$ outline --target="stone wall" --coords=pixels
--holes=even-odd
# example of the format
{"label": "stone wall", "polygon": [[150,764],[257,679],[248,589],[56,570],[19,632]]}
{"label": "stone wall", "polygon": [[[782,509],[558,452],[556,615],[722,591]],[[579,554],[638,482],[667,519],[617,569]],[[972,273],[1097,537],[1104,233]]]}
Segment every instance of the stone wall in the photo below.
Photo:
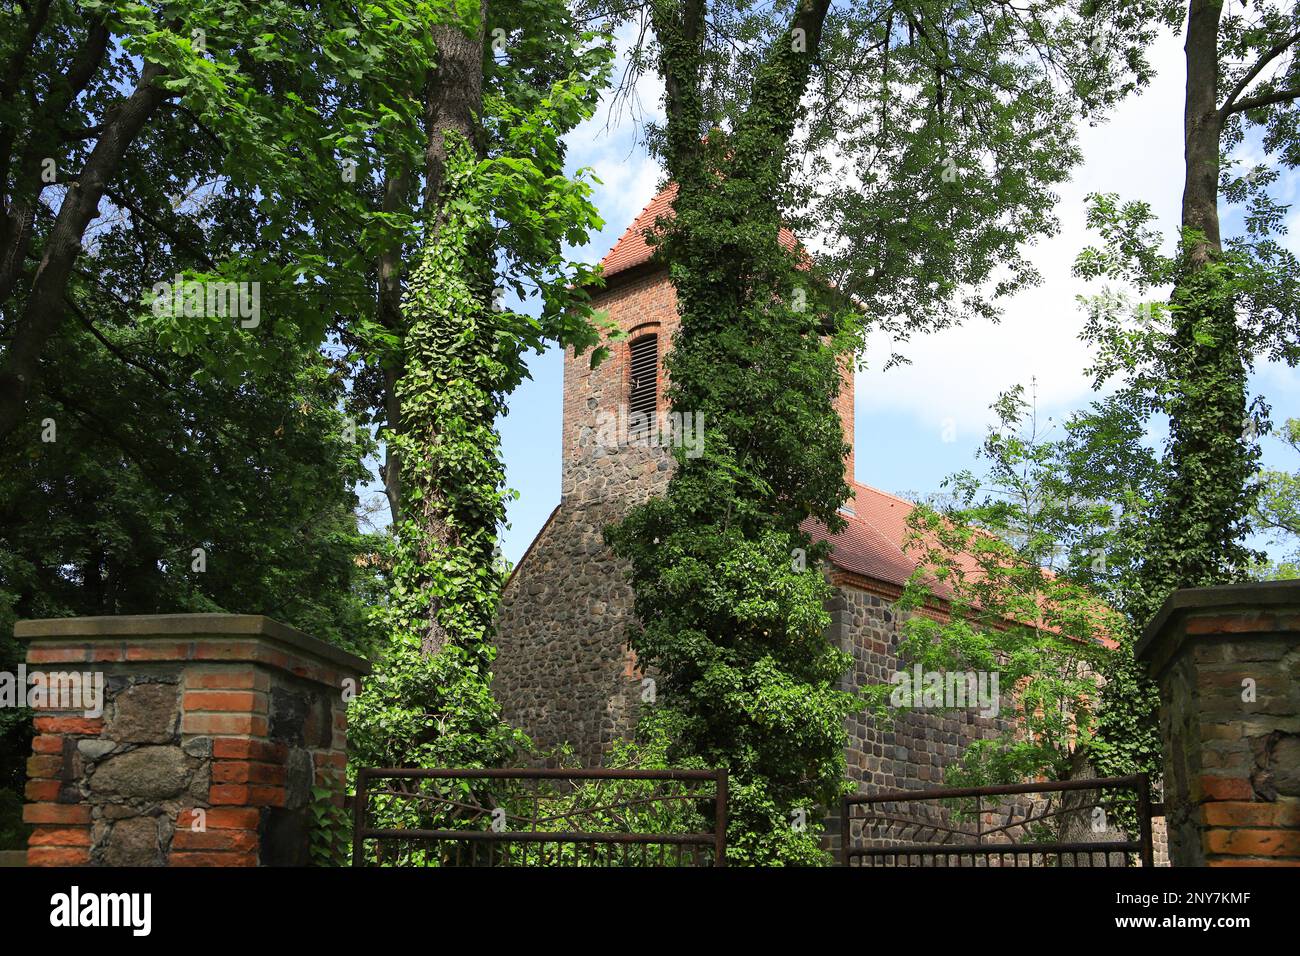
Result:
{"label": "stone wall", "polygon": [[[982,717],[976,711],[930,712],[916,710],[900,713],[886,724],[860,712],[846,718],[846,775],[860,793],[935,788],[943,785],[944,766],[955,761],[973,740],[998,735],[1001,726],[998,717]],[[898,596],[879,583],[856,580],[856,576],[836,572],[837,594],[831,605],[832,623],[828,638],[853,657],[853,664],[841,687],[852,692],[872,684],[888,683],[901,666],[897,654],[904,616],[893,607]],[[947,810],[933,802],[912,802],[902,809],[908,816],[942,826],[955,826]],[[883,846],[906,842],[925,842],[934,831],[912,831],[907,837],[876,839],[853,826],[854,846]],[[841,847],[840,818],[834,813],[825,822],[824,848],[838,857]],[[891,810],[899,810],[903,805],[890,805]]]}
{"label": "stone wall", "polygon": [[315,785],[335,790],[342,805],[346,759],[346,693],[369,667],[364,661],[262,616],[193,614],[19,621],[14,635],[29,642],[27,671],[92,675],[103,683],[99,715],[60,699],[37,711],[24,818],[34,826],[27,857],[28,865],[199,866],[304,865],[308,860],[311,790]]}
{"label": "stone wall", "polygon": [[[494,689],[508,719],[524,729],[545,749],[568,741],[586,766],[597,766],[608,745],[632,728],[642,683],[626,641],[632,618],[632,595],[624,567],[603,544],[599,529],[621,512],[615,501],[560,506],[539,536],[503,596]],[[999,719],[970,712],[951,714],[915,712],[901,714],[890,726],[879,726],[864,714],[848,718],[847,774],[861,789],[916,789],[942,785],[943,767],[960,755],[971,740],[998,733]],[[898,668],[899,617],[892,598],[863,589],[836,574],[837,594],[831,605],[832,623],[829,638],[852,655],[855,663],[843,686],[850,690],[889,679]]]}
{"label": "stone wall", "polygon": [[1300,580],[1175,591],[1146,630],[1136,651],[1160,689],[1160,722],[1165,754],[1165,806],[1169,835],[1169,853],[1174,866],[1259,865],[1300,866]]}
{"label": "stone wall", "polygon": [[632,621],[631,594],[625,567],[603,543],[602,528],[624,512],[616,503],[563,504],[557,508],[505,589],[499,614],[497,659],[492,686],[507,721],[524,729],[539,747],[549,750],[570,742],[583,766],[598,766],[609,745],[632,728],[641,679],[635,668],[635,657],[627,646],[627,628]]}
{"label": "stone wall", "polygon": [[[848,776],[863,790],[918,789],[943,785],[943,767],[957,759],[974,739],[997,736],[1003,723],[996,717],[983,717],[972,711],[936,713],[913,711],[899,714],[889,725],[882,726],[862,713],[846,720]],[[844,684],[846,690],[856,690],[870,684],[887,683],[900,666],[897,651],[901,635],[902,618],[892,605],[897,596],[881,595],[836,575],[840,593],[832,607],[832,639],[853,656],[853,667]]]}

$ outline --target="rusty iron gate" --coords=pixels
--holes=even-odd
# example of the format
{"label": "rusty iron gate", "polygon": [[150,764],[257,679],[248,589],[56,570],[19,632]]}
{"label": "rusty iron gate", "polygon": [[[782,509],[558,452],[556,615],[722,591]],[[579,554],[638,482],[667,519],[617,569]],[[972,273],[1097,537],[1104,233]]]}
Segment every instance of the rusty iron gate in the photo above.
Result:
{"label": "rusty iron gate", "polygon": [[726,862],[727,774],[725,770],[507,769],[359,769],[353,801],[353,866],[724,866]]}
{"label": "rusty iron gate", "polygon": [[[1067,867],[1153,865],[1150,788],[1146,774],[1132,776],[974,788],[944,788],[849,795],[842,799],[840,819],[840,861],[843,866]],[[1118,801],[1132,799],[1138,822],[1137,840],[1108,822]]]}

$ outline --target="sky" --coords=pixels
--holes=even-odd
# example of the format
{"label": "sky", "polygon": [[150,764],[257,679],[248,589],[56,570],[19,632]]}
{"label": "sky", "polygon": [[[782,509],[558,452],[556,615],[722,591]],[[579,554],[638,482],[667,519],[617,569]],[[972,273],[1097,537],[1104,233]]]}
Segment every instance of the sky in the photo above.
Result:
{"label": "sky", "polygon": [[[894,349],[886,339],[869,338],[864,356],[867,366],[856,378],[855,441],[856,480],[909,498],[936,492],[947,475],[976,465],[975,454],[993,417],[988,407],[1000,393],[1015,385],[1035,386],[1040,420],[1087,406],[1094,394],[1085,371],[1091,360],[1090,349],[1077,338],[1084,322],[1075,297],[1100,291],[1070,276],[1077,252],[1096,239],[1084,228],[1085,196],[1093,192],[1117,192],[1123,199],[1148,201],[1163,235],[1176,233],[1182,182],[1182,93],[1185,71],[1180,37],[1168,36],[1149,52],[1158,75],[1145,91],[1120,105],[1102,126],[1079,128],[1084,161],[1058,195],[1059,233],[1026,250],[1044,282],[1005,301],[1000,323],[982,321],[912,339],[900,348],[911,364],[882,371],[884,360]],[[507,560],[517,562],[560,499],[562,354],[553,349],[529,361],[531,377],[511,396],[508,413],[500,422],[508,485],[521,495],[510,505],[501,547]],[[606,225],[576,257],[597,263],[656,192],[662,173],[640,142],[639,127],[625,116],[611,119],[607,102],[600,113],[568,136],[570,169],[591,168],[599,181],[593,197]],[[1283,366],[1262,366],[1252,376],[1252,389],[1271,401],[1273,423],[1300,415],[1300,374]],[[1295,453],[1274,438],[1264,438],[1264,466],[1296,470]],[[645,76],[637,92],[646,117],[662,117],[657,79]],[[1290,202],[1299,177],[1285,173],[1279,185],[1281,201]],[[1300,221],[1293,221],[1287,244],[1300,253]],[[1234,211],[1224,207],[1225,234],[1233,231]]]}

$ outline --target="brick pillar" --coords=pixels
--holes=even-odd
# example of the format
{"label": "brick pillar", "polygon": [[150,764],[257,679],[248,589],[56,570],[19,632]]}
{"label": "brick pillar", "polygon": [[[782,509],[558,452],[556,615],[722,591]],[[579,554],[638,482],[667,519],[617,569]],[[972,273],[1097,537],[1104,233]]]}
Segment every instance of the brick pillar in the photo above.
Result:
{"label": "brick pillar", "polygon": [[43,679],[53,693],[37,710],[24,819],[34,825],[27,855],[28,865],[227,866],[307,864],[313,785],[334,789],[342,801],[346,760],[346,701],[369,666],[365,661],[268,618],[248,615],[184,614],[31,620],[17,623],[14,636],[28,641],[27,680],[35,688]]}
{"label": "brick pillar", "polygon": [[1171,858],[1174,866],[1259,865],[1300,866],[1300,580],[1175,591],[1145,631],[1136,652],[1159,687],[1161,730],[1165,753],[1165,799]]}

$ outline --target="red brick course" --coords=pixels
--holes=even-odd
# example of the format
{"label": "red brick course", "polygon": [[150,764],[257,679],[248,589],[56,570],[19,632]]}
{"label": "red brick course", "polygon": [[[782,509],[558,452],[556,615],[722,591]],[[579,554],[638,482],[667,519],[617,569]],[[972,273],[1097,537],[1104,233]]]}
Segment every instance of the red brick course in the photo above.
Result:
{"label": "red brick course", "polygon": [[36,827],[29,840],[29,846],[89,847],[91,843],[89,827]]}
{"label": "red brick course", "polygon": [[258,808],[214,808],[204,809],[201,818],[197,816],[194,809],[188,809],[181,812],[176,821],[177,830],[194,828],[197,821],[202,819],[202,829],[210,830],[221,829],[253,829],[259,825],[261,813]]}
{"label": "red brick course", "polygon": [[89,824],[91,819],[91,807],[85,804],[27,803],[24,808],[23,816],[24,822],[31,824]]}

